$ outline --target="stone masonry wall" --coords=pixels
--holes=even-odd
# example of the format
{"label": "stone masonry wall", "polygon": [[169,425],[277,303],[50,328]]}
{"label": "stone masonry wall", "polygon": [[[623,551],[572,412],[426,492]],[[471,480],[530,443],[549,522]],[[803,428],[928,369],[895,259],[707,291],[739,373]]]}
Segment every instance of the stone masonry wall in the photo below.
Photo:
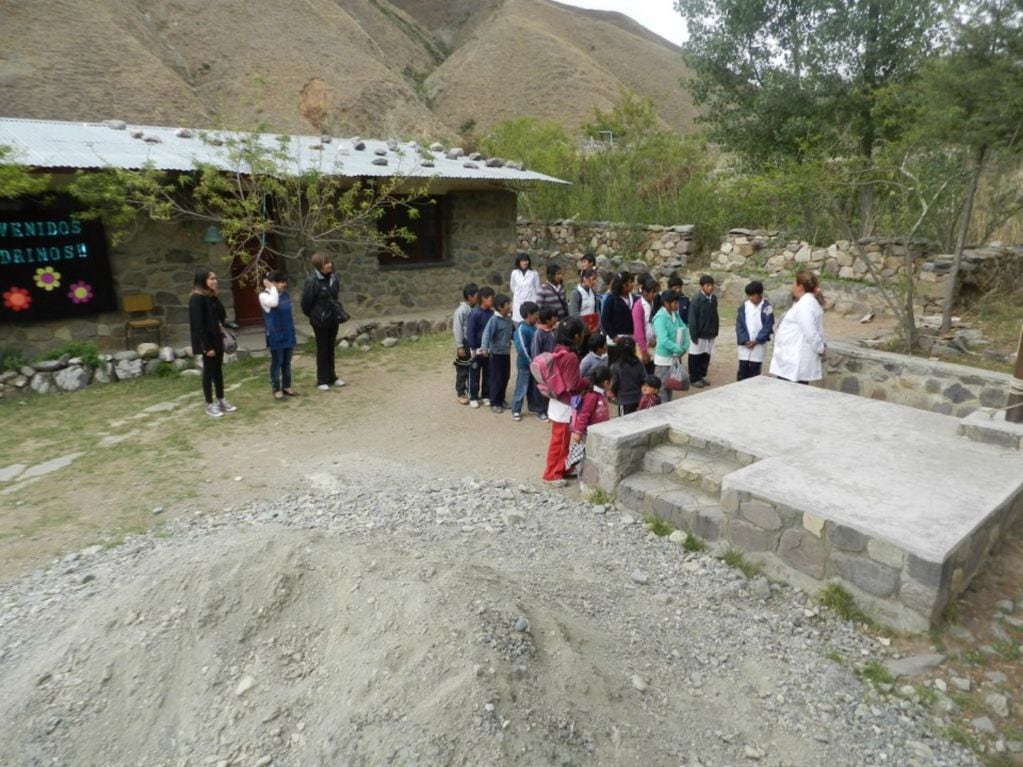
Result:
{"label": "stone masonry wall", "polygon": [[1000,408],[1006,405],[1011,379],[1009,375],[950,363],[923,359],[873,350],[842,342],[829,343],[823,382],[825,388],[962,418],[981,408]]}
{"label": "stone masonry wall", "polygon": [[674,272],[681,272],[686,269],[690,255],[695,252],[694,229],[692,225],[664,226],[601,222],[582,222],[567,219],[550,222],[519,220],[517,233],[518,249],[545,260],[561,259],[572,264],[587,251],[610,261],[617,259],[617,263],[641,261],[655,276],[665,277]]}

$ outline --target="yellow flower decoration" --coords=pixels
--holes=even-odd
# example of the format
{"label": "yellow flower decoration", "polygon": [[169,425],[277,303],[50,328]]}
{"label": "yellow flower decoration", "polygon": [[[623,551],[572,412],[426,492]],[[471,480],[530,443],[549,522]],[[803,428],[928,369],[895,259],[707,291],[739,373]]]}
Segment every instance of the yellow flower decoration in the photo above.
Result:
{"label": "yellow flower decoration", "polygon": [[59,287],[61,283],[61,274],[53,269],[53,267],[48,267],[37,269],[35,276],[35,284],[40,288],[49,292]]}

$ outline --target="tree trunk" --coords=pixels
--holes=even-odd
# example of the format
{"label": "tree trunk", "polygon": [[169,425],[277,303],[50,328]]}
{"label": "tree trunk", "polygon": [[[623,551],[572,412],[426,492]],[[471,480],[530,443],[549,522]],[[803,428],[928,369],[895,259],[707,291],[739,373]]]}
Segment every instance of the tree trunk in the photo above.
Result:
{"label": "tree trunk", "polygon": [[904,303],[903,332],[908,354],[912,354],[917,349],[917,331],[915,323],[915,310],[914,306],[915,290],[915,281],[913,255],[911,244],[911,238],[907,238],[905,245],[904,272],[906,284]]}
{"label": "tree trunk", "polygon": [[1013,379],[1011,381],[1006,413],[1006,421],[1012,423],[1023,423],[1023,331],[1021,331],[1017,354]]}
{"label": "tree trunk", "polygon": [[944,303],[940,333],[944,334],[949,332],[951,328],[951,317],[958,291],[958,278],[962,256],[972,216],[973,204],[979,181],[980,175],[987,150],[986,145],[977,147],[968,189],[957,236],[953,262],[951,270],[946,277]]}

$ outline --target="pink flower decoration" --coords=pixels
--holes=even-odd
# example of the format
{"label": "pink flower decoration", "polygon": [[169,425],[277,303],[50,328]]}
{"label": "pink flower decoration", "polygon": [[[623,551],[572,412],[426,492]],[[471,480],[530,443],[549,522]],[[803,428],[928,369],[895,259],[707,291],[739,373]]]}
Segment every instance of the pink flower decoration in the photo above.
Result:
{"label": "pink flower decoration", "polygon": [[73,283],[69,286],[68,297],[74,304],[83,304],[87,303],[95,296],[91,285],[83,281]]}

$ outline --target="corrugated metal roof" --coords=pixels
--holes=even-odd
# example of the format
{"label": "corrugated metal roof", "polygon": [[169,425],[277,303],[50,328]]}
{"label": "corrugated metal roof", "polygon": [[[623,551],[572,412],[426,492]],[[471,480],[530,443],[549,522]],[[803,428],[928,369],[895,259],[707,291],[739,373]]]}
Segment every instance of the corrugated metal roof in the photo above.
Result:
{"label": "corrugated metal roof", "polygon": [[197,164],[209,164],[229,171],[248,170],[231,161],[228,146],[254,134],[267,147],[285,146],[295,163],[293,169],[314,170],[350,177],[384,177],[397,175],[414,178],[477,180],[513,184],[568,183],[554,177],[505,165],[500,167],[486,166],[486,159],[472,160],[466,156],[449,159],[445,152],[423,148],[414,142],[388,142],[368,139],[247,133],[134,125],[118,121],[92,123],[0,118],[0,145],[10,146],[15,152],[5,161],[41,168],[105,168],[139,169],[148,166],[161,170],[176,171],[193,170]]}

